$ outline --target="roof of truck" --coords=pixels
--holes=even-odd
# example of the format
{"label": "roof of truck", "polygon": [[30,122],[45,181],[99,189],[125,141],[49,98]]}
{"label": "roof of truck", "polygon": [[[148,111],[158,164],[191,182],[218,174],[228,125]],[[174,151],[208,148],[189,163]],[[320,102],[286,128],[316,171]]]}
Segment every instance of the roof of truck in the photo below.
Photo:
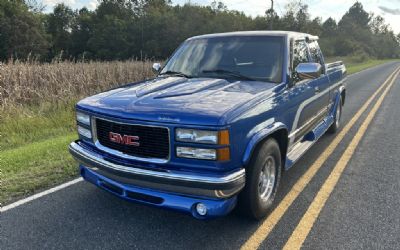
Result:
{"label": "roof of truck", "polygon": [[282,36],[296,39],[300,39],[308,37],[309,39],[313,40],[317,40],[319,36],[314,36],[309,34],[297,32],[289,31],[239,31],[237,32],[231,32],[221,33],[209,34],[201,35],[189,38],[189,40],[193,39],[206,38],[220,37],[239,36]]}

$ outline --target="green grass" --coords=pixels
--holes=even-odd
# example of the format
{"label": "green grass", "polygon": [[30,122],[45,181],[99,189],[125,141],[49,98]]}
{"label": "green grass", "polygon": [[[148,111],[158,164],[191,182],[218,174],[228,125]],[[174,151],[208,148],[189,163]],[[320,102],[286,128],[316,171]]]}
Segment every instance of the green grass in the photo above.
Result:
{"label": "green grass", "polygon": [[385,63],[393,61],[399,61],[399,59],[386,59],[382,60],[376,59],[370,59],[360,62],[358,62],[354,60],[350,57],[333,57],[331,58],[327,58],[326,61],[329,62],[340,61],[338,60],[343,61],[347,69],[348,74],[351,74],[356,73],[365,69],[379,65]]}
{"label": "green grass", "polygon": [[2,185],[0,195],[0,200],[1,204],[6,204],[16,198],[30,194],[41,189],[56,185],[77,176],[77,165],[68,152],[67,145],[78,137],[73,133],[58,137],[52,138],[38,142],[30,143],[26,145],[12,149],[5,150],[0,153],[0,157],[2,174]]}
{"label": "green grass", "polygon": [[64,182],[78,175],[77,165],[70,155],[67,148],[69,143],[77,138],[75,129],[74,108],[74,104],[63,104],[59,105],[53,104],[43,104],[39,107],[18,107],[2,112],[0,123],[1,138],[0,143],[0,169],[1,171],[0,204],[7,204],[20,197],[32,194],[38,191]]}
{"label": "green grass", "polygon": [[24,108],[18,107],[6,111],[0,121],[0,129],[2,136],[0,143],[0,150],[7,150],[50,138],[68,134],[75,132],[74,105],[67,104],[61,105],[56,105],[44,104],[40,107],[34,107]]}
{"label": "green grass", "polygon": [[[65,104],[44,103],[39,107],[18,107],[2,112],[0,123],[0,158],[1,182],[0,201],[3,205],[9,203],[21,197],[32,194],[39,191],[64,182],[78,175],[77,165],[70,155],[67,148],[69,143],[77,138],[75,127],[74,101],[73,100]],[[328,62],[339,60],[343,60],[348,70],[349,74],[393,60],[370,60],[359,63],[352,61],[351,58],[328,58]]]}

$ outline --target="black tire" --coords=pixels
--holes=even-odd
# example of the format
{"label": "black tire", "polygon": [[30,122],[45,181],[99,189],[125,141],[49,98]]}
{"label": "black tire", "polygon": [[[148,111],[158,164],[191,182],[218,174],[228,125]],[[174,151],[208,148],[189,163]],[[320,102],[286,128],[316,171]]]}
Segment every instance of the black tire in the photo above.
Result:
{"label": "black tire", "polygon": [[[330,134],[334,134],[335,133],[339,130],[340,126],[340,124],[342,113],[342,107],[343,107],[342,103],[342,99],[340,96],[339,102],[339,106],[337,108],[333,124],[330,126],[327,132]],[[339,110],[339,114],[338,112]]]}
{"label": "black tire", "polygon": [[[253,154],[250,164],[246,168],[246,184],[239,196],[238,207],[240,214],[244,215],[249,218],[259,220],[265,217],[269,212],[275,198],[278,188],[280,180],[282,168],[281,163],[281,155],[279,146],[276,140],[272,138],[266,140],[263,144],[259,146]],[[260,195],[260,187],[261,173],[271,162],[273,158],[275,165],[275,176],[274,181],[270,181],[273,185],[267,199],[262,199]],[[273,167],[269,168],[273,170]]]}

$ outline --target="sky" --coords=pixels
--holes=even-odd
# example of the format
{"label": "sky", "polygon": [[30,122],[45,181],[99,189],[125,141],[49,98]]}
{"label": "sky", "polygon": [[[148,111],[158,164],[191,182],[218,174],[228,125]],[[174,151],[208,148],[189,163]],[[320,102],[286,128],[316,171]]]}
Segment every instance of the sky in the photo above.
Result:
{"label": "sky", "polygon": [[[324,20],[331,17],[338,21],[353,4],[357,0],[302,0],[303,3],[308,4],[310,13],[312,17],[320,17]],[[400,33],[400,0],[360,0],[367,12],[371,12],[384,17],[386,21],[396,33]],[[266,9],[270,8],[270,0],[219,0],[222,2],[231,10],[238,10],[254,17],[258,15],[264,15]],[[49,12],[55,4],[63,2],[74,9],[81,8],[84,6],[92,10],[96,8],[98,1],[94,0],[42,0]],[[172,3],[182,5],[188,2],[200,5],[208,5],[214,0],[172,0]],[[289,0],[275,0],[274,3],[276,12],[280,15],[284,12],[286,4],[290,2]]]}

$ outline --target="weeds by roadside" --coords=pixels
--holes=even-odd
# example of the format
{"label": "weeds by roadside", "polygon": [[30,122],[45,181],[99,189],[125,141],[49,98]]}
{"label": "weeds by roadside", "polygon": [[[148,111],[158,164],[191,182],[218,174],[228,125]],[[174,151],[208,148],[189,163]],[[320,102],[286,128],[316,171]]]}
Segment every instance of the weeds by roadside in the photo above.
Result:
{"label": "weeds by roadside", "polygon": [[138,81],[152,76],[150,62],[127,61],[123,62],[80,62],[58,61],[42,64],[34,61],[28,62],[13,61],[7,64],[0,64],[0,179],[1,183],[0,202],[3,205],[19,197],[27,195],[47,187],[56,185],[77,176],[77,166],[68,152],[67,144],[77,138],[75,130],[74,105],[79,99],[126,83]]}
{"label": "weeds by roadside", "polygon": [[0,109],[5,110],[10,109],[24,105],[36,106],[41,105],[45,102],[58,105],[75,100],[81,97],[93,94],[115,86],[144,79],[153,76],[151,69],[150,62],[128,61],[98,62],[86,62],[56,61],[52,63],[47,63],[11,61],[0,66]]}

